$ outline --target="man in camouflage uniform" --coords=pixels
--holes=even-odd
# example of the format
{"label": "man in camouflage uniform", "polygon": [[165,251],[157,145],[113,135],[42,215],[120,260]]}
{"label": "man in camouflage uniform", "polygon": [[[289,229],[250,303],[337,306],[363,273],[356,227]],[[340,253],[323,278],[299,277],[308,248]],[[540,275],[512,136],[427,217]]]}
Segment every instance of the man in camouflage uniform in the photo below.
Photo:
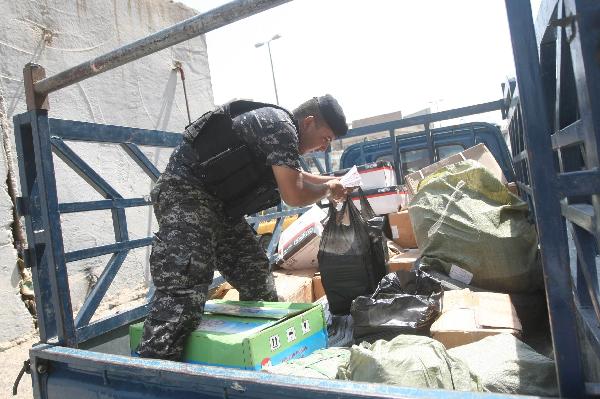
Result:
{"label": "man in camouflage uniform", "polygon": [[[243,217],[232,217],[227,214],[225,204],[206,190],[203,184],[186,166],[182,154],[189,150],[189,144],[184,141],[174,152],[166,169],[151,192],[151,197],[159,227],[152,245],[150,265],[153,282],[156,288],[150,312],[145,322],[138,352],[141,357],[181,360],[185,339],[199,324],[215,269],[239,292],[240,300],[277,301],[277,294],[267,258],[257,241],[251,228]],[[277,107],[265,106],[242,114],[232,119],[233,130],[246,142],[253,153],[261,155],[272,169],[281,198],[291,206],[304,206],[326,197],[339,201],[348,193],[335,178],[315,175],[301,171],[300,154],[327,149],[331,140],[346,133],[347,127],[341,107],[333,97],[326,95],[305,102],[291,114]]]}

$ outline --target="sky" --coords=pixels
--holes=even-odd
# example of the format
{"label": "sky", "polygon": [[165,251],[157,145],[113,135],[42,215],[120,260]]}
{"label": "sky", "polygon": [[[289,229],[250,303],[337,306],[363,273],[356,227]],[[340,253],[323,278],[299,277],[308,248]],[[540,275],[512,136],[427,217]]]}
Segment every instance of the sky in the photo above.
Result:
{"label": "sky", "polygon": [[[391,112],[401,111],[404,116],[430,106],[433,112],[501,99],[501,82],[515,74],[504,0],[295,0],[288,3],[210,32],[206,35],[211,76],[215,103],[220,104],[235,98],[244,98],[275,103],[275,95],[267,46],[256,48],[255,43],[265,42],[277,34],[282,37],[271,42],[273,65],[280,104],[291,109],[311,97],[331,93],[344,108],[348,121]],[[206,12],[227,2],[223,0],[178,0],[200,12]],[[465,119],[457,122],[476,120],[501,124],[501,117],[499,111]],[[532,8],[537,11],[540,0],[532,0]]]}

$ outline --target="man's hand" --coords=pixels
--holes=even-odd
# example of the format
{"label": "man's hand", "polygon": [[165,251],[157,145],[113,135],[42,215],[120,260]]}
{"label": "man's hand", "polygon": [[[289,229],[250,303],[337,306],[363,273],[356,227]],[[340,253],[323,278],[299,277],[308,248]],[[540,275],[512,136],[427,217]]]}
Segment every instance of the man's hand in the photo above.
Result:
{"label": "man's hand", "polygon": [[335,202],[339,202],[343,201],[346,197],[347,191],[338,179],[328,180],[325,184],[328,186],[327,194],[327,198],[331,201]]}

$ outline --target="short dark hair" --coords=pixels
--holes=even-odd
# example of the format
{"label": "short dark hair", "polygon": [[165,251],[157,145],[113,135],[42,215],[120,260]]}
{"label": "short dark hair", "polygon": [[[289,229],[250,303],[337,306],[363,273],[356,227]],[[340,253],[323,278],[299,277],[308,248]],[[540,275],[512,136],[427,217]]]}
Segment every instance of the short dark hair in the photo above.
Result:
{"label": "short dark hair", "polygon": [[313,116],[317,118],[319,122],[323,122],[323,118],[319,109],[318,101],[317,101],[316,97],[308,100],[303,103],[293,110],[293,114],[295,118],[299,121],[309,116]]}
{"label": "short dark hair", "polygon": [[317,120],[318,123],[325,123],[332,130],[336,137],[340,137],[345,135],[348,129],[344,113],[341,107],[335,98],[329,94],[319,97],[315,97],[303,103],[297,108],[293,112],[294,117],[298,120],[301,120],[309,116],[314,116]]}

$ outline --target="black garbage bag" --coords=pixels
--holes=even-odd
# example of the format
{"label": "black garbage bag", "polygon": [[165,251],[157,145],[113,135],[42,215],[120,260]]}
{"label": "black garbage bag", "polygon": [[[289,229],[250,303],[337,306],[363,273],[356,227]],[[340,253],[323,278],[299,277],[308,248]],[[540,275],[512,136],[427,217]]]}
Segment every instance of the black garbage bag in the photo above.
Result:
{"label": "black garbage bag", "polygon": [[353,302],[351,308],[351,313],[354,323],[354,340],[361,340],[390,339],[400,334],[428,334],[429,328],[441,311],[441,302],[443,291],[441,283],[422,270],[414,270],[412,271],[399,271],[387,274],[381,281],[375,291],[370,297],[366,296],[357,297]]}
{"label": "black garbage bag", "polygon": [[[383,218],[374,217],[374,213],[363,193],[359,191],[361,199],[361,212],[357,209],[351,199],[346,199],[339,213],[332,204],[329,209],[329,219],[325,225],[320,244],[318,255],[318,259],[322,282],[329,304],[330,312],[335,315],[344,315],[349,314],[351,303],[356,297],[373,293],[378,283],[386,272],[385,266],[387,253],[384,248],[383,227]],[[343,220],[347,211],[349,223],[345,224]]]}

